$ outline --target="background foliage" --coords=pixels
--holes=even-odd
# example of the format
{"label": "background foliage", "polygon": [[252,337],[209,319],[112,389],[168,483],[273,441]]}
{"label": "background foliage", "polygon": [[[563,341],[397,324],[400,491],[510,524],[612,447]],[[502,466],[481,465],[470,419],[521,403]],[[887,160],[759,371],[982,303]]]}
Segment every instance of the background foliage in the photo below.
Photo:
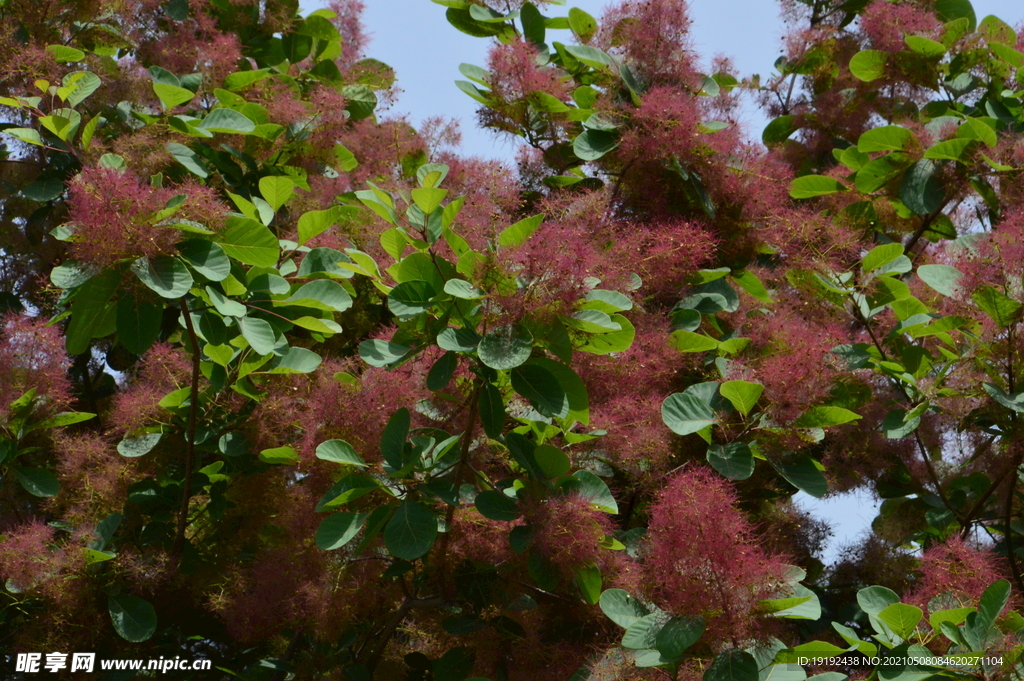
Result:
{"label": "background foliage", "polygon": [[[598,19],[576,8],[436,0],[455,30],[493,41],[486,65],[463,65],[459,89],[480,103],[479,123],[520,143],[516,169],[457,155],[453,127],[439,120],[419,129],[379,113],[394,95],[392,69],[366,56],[356,0],[300,17],[295,2],[6,0],[0,4],[3,159],[0,392],[2,640],[9,651],[92,650],[109,657],[209,656],[225,678],[591,679],[704,678],[710,681],[833,681],[876,674],[886,681],[1017,674],[1023,618],[1013,609],[1021,582],[1021,349],[1024,126],[1024,41],[997,17],[977,18],[968,0],[803,0],[785,5],[793,29],[771,79],[739,79],[722,60],[704,74],[690,49],[686,5],[678,0],[624,0]],[[827,569],[819,558],[828,529],[792,504],[798,490],[815,496],[866,488],[884,500],[870,535]],[[734,119],[740,94],[752,93],[772,116],[759,145],[746,142]],[[799,658],[838,657],[844,665],[797,664]]]}

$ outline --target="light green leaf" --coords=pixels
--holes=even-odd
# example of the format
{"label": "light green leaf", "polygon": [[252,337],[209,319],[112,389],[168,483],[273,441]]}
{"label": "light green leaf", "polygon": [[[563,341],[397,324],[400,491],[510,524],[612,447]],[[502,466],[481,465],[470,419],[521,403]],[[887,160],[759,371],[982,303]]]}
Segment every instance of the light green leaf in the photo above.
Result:
{"label": "light green leaf", "polygon": [[416,188],[411,190],[411,195],[416,206],[420,208],[425,215],[430,215],[441,203],[449,191],[445,189],[435,188]]}
{"label": "light green leaf", "polygon": [[906,45],[914,52],[928,58],[937,58],[943,56],[946,51],[946,47],[941,43],[925,37],[911,35],[904,38]]}
{"label": "light green leaf", "polygon": [[371,340],[360,343],[359,348],[359,355],[368,365],[382,367],[398,362],[408,354],[411,348],[407,346],[380,340]]}
{"label": "light green leaf", "polygon": [[954,267],[947,265],[939,265],[934,264],[920,266],[917,271],[917,277],[934,290],[945,296],[951,297],[959,294],[960,290],[956,283],[962,277],[962,273]]}
{"label": "light green leaf", "polygon": [[117,450],[120,455],[129,458],[136,458],[144,455],[153,450],[162,438],[162,433],[157,432],[145,434],[137,437],[125,438],[120,441],[117,446]]}
{"label": "light green leaf", "polygon": [[878,79],[885,75],[888,53],[878,50],[863,50],[854,55],[850,62],[849,67],[851,73],[860,80],[865,81],[870,81]]}
{"label": "light green leaf", "polygon": [[153,82],[152,85],[154,91],[166,111],[169,111],[180,105],[186,104],[192,100],[195,95],[191,90],[170,84],[158,82]]}
{"label": "light green leaf", "polygon": [[198,127],[203,130],[214,133],[241,134],[247,134],[253,132],[256,128],[256,124],[240,112],[225,108],[216,108],[205,117]]}
{"label": "light green leaf", "polygon": [[294,182],[287,176],[265,176],[259,180],[259,189],[262,196],[269,204],[275,212],[285,204],[290,199],[294,192],[295,186]]}
{"label": "light green leaf", "polygon": [[888,125],[868,130],[858,138],[857,149],[863,153],[877,152],[900,151],[904,150],[913,139],[913,134],[909,129],[894,125]]}
{"label": "light green leaf", "polygon": [[862,418],[853,412],[844,408],[831,406],[819,406],[811,409],[799,417],[792,425],[797,428],[821,428],[843,424]]}
{"label": "light green leaf", "polygon": [[915,606],[901,603],[893,603],[882,610],[877,614],[877,618],[885,623],[898,635],[905,640],[909,639],[917,627],[923,616],[923,611]]}
{"label": "light green leaf", "polygon": [[622,628],[627,628],[640,619],[650,614],[648,608],[639,600],[623,589],[608,589],[601,594],[599,605],[606,616]]}
{"label": "light green leaf", "polygon": [[245,264],[261,267],[275,267],[281,252],[278,240],[268,228],[255,220],[249,218],[230,216],[227,221],[227,229],[221,236],[218,242],[227,255]]}
{"label": "light green leaf", "polygon": [[734,407],[738,411],[745,417],[753,407],[764,390],[764,386],[760,384],[739,380],[723,382],[719,390],[720,394],[731,402]]}
{"label": "light green leaf", "polygon": [[618,505],[605,482],[593,473],[585,470],[580,470],[575,472],[570,479],[562,483],[561,489],[567,492],[577,494],[591,503],[600,511],[614,515],[618,513]]}
{"label": "light green leaf", "polygon": [[831,194],[846,190],[846,187],[841,183],[833,178],[817,175],[807,175],[796,178],[791,182],[789,192],[791,197],[795,199],[804,199]]}
{"label": "light green leaf", "polygon": [[538,214],[520,221],[503,230],[498,236],[498,245],[505,248],[517,247],[523,245],[539,227],[543,221],[545,216],[542,214]]}
{"label": "light green leaf", "polygon": [[926,159],[962,161],[965,150],[971,145],[974,140],[963,138],[956,138],[940,142],[927,149],[924,155]]}
{"label": "light green leaf", "polygon": [[258,456],[259,460],[269,464],[284,465],[291,465],[299,462],[299,454],[290,445],[285,445],[279,447],[262,450]]}
{"label": "light green leaf", "polygon": [[252,317],[241,317],[236,320],[242,335],[256,353],[261,356],[271,354],[276,346],[276,338],[273,327],[265,320]]}
{"label": "light green leaf", "polygon": [[795,458],[791,463],[777,463],[773,461],[773,465],[788,482],[800,490],[816,498],[822,498],[827,491],[827,482],[815,461],[808,457],[804,456]]}
{"label": "light green leaf", "polygon": [[193,279],[187,267],[181,259],[168,256],[159,256],[151,260],[144,258],[137,260],[132,264],[131,269],[146,286],[162,297],[170,299],[177,299],[187,294],[193,283]]}

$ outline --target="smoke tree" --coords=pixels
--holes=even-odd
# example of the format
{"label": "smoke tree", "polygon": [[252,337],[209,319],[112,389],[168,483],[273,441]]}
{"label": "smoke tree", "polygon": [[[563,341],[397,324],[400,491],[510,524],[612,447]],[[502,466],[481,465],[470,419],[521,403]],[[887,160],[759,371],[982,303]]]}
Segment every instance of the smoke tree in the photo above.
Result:
{"label": "smoke tree", "polygon": [[[785,2],[791,32],[771,78],[742,78],[722,59],[703,66],[692,51],[686,4],[680,0],[620,0],[598,17],[552,4],[435,0],[455,30],[492,41],[485,65],[462,65],[457,88],[480,103],[479,124],[520,143],[515,168],[458,154],[444,120],[415,128],[383,111],[394,96],[395,73],[366,54],[357,0],[300,16],[297,2],[4,0],[0,5],[3,159],[0,392],[0,609],[0,637],[9,651],[93,651],[108,657],[209,656],[223,678],[591,679],[836,680],[875,673],[884,680],[1019,674],[1021,562],[1021,357],[1024,124],[1024,39],[999,18],[977,18],[968,0]],[[884,500],[870,535],[827,568],[820,559],[827,528],[792,499],[862,489]],[[738,98],[751,94],[773,118],[756,145],[737,124]]]}

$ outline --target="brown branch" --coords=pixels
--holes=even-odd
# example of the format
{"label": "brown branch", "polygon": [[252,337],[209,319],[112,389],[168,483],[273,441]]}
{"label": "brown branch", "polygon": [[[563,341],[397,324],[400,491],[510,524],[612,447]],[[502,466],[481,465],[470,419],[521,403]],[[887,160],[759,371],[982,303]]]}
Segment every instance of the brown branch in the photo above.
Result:
{"label": "brown branch", "polygon": [[1009,480],[1004,509],[1004,528],[1007,552],[1011,572],[1018,589],[1024,592],[1024,583],[1014,550],[1013,541],[1013,531],[1011,523],[1013,504],[1018,476],[1018,471],[1024,457],[1024,448],[1022,448],[1014,455],[1013,464],[1011,469],[1012,475]]}
{"label": "brown branch", "polygon": [[184,545],[191,494],[191,479],[193,474],[195,453],[194,445],[199,397],[200,353],[197,336],[185,298],[180,298],[179,303],[185,322],[186,328],[193,350],[189,414],[186,433],[185,471],[183,485],[182,501],[178,516],[176,536],[171,551],[171,559],[177,563]]}
{"label": "brown branch", "polygon": [[378,644],[368,659],[365,665],[370,675],[370,679],[373,679],[375,669],[395,632],[410,610],[417,608],[439,607],[444,602],[440,596],[426,598],[407,598],[388,621],[382,630],[377,636]]}

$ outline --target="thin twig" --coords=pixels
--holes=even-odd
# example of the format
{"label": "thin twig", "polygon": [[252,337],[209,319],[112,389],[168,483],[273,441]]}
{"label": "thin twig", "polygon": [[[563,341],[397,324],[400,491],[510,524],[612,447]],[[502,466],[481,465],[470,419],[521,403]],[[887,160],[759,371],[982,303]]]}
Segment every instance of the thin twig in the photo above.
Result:
{"label": "thin twig", "polygon": [[186,433],[185,471],[184,476],[182,501],[178,517],[176,537],[171,552],[172,561],[177,561],[183,548],[188,517],[191,494],[191,480],[193,473],[195,452],[194,445],[199,397],[200,353],[197,336],[185,298],[181,298],[179,302],[193,351],[189,414]]}

